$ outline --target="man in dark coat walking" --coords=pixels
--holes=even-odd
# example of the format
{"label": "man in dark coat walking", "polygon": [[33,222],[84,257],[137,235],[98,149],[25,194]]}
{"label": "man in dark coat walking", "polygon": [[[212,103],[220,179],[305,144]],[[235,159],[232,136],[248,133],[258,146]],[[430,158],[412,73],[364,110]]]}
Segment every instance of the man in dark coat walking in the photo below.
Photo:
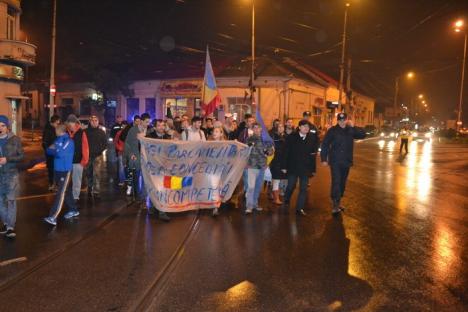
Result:
{"label": "man in dark coat walking", "polygon": [[99,169],[102,164],[103,157],[103,153],[107,147],[107,139],[106,135],[105,130],[101,129],[99,124],[99,120],[97,116],[92,115],[89,120],[90,121],[89,126],[85,131],[88,139],[89,147],[89,161],[87,169],[88,195],[98,197],[100,190],[100,174]]}
{"label": "man in dark coat walking", "polygon": [[344,194],[346,183],[350,168],[353,164],[353,148],[355,139],[364,139],[366,134],[363,128],[355,127],[352,121],[348,119],[346,113],[339,113],[337,116],[338,124],[330,128],[324,138],[321,148],[321,161],[324,166],[330,165],[332,182],[331,183],[332,215],[337,216],[345,209],[339,204]]}
{"label": "man in dark coat walking", "polygon": [[296,207],[296,213],[305,216],[306,214],[303,208],[305,204],[306,198],[308,179],[316,173],[316,155],[318,148],[319,141],[317,136],[311,133],[309,123],[307,120],[301,120],[297,131],[289,135],[286,139],[281,165],[282,171],[287,174],[288,183],[284,200],[284,208],[287,209],[298,179],[299,181],[299,192]]}

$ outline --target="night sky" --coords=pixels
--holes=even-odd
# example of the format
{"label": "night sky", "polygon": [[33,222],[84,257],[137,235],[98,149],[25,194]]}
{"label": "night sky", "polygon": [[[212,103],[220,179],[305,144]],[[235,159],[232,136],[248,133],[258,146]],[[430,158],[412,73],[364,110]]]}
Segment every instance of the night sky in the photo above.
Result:
{"label": "night sky", "polygon": [[[59,81],[82,81],[88,79],[89,72],[96,68],[105,68],[128,73],[135,77],[146,76],[168,64],[188,64],[203,67],[205,46],[210,45],[213,62],[233,57],[248,57],[250,53],[250,33],[251,13],[249,0],[141,0],[127,1],[105,0],[58,0],[57,73]],[[433,115],[441,119],[454,118],[458,101],[463,50],[463,35],[453,32],[452,23],[458,18],[468,18],[468,0],[350,0],[349,29],[349,55],[353,61],[352,86],[377,100],[379,107],[393,103],[394,81],[397,75],[412,70],[417,75],[413,81],[402,82],[402,101],[407,103],[410,96],[424,93]],[[290,56],[308,63],[337,78],[341,47],[340,43],[344,17],[344,0],[255,0],[257,15],[257,54],[278,57]],[[23,0],[22,27],[30,42],[38,45],[38,64],[30,70],[30,81],[47,80],[49,75],[52,0]],[[468,116],[468,91],[464,102],[465,120]]]}

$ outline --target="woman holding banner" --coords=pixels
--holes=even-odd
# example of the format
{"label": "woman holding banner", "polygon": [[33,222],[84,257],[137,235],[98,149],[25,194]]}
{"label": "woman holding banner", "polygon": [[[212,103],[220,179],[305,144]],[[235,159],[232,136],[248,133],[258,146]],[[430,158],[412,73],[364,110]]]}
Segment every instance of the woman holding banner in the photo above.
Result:
{"label": "woman holding banner", "polygon": [[[225,139],[225,135],[222,126],[215,126],[213,129],[212,133],[209,137],[208,140],[211,141],[224,141]],[[215,217],[219,215],[219,206],[218,206],[213,209],[212,216]]]}

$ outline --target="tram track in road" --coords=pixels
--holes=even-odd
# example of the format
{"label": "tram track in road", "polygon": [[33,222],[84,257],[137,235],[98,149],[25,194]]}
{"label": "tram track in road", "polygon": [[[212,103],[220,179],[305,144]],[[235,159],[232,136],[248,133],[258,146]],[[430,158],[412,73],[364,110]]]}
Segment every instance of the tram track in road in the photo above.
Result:
{"label": "tram track in road", "polygon": [[134,201],[123,205],[119,208],[114,211],[111,215],[107,217],[101,222],[98,225],[87,231],[77,238],[70,242],[66,244],[61,248],[47,256],[45,259],[41,260],[36,264],[3,283],[0,283],[0,293],[7,289],[13,286],[19,282],[25,279],[45,266],[50,263],[57,260],[60,256],[97,234],[101,230],[116,220],[121,214],[123,210],[137,204],[138,203]]}
{"label": "tram track in road", "polygon": [[183,258],[187,246],[199,230],[200,222],[200,211],[198,211],[193,220],[184,238],[170,258],[158,274],[151,284],[144,292],[140,299],[133,306],[129,311],[154,311],[155,304],[158,302],[159,298],[163,295],[165,290],[169,283],[170,278],[177,268]]}

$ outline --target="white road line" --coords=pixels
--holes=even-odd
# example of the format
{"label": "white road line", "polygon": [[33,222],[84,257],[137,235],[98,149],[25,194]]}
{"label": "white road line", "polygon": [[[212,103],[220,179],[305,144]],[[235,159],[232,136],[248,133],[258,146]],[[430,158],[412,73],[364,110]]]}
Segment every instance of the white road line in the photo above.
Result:
{"label": "white road line", "polygon": [[25,257],[18,257],[20,258],[16,258],[7,260],[0,262],[0,267],[6,266],[14,263],[22,262],[27,261],[27,258]]}

